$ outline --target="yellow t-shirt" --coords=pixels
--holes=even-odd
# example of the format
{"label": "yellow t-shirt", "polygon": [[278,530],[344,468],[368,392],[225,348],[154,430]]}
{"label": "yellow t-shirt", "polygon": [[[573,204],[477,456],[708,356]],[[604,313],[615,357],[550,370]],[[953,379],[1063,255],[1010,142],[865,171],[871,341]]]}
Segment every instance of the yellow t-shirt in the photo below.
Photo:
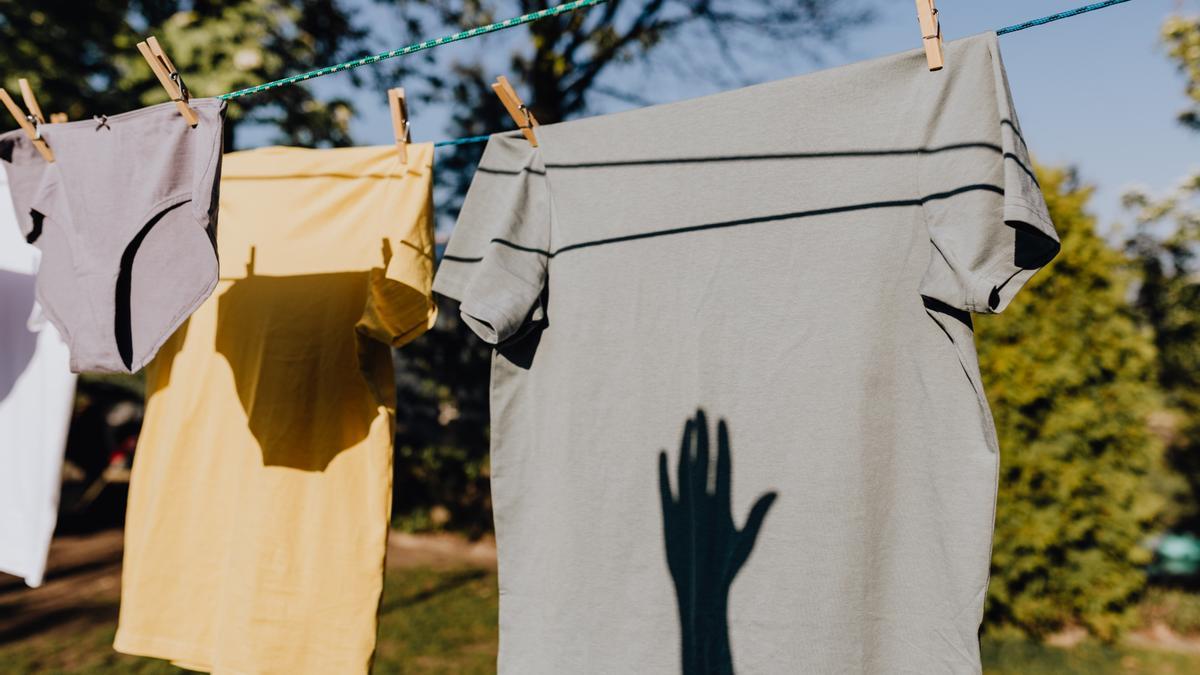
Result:
{"label": "yellow t-shirt", "polygon": [[148,405],[130,484],[120,621],[114,647],[120,652],[169,659],[186,668],[232,674],[342,675],[367,672],[374,651],[391,501],[394,386],[390,347],[408,343],[432,326],[437,309],[430,295],[433,269],[432,144],[410,145],[405,166],[393,146],[321,150],[276,147],[229,154],[224,158],[218,233],[221,280],[211,298],[167,342],[147,370]]}

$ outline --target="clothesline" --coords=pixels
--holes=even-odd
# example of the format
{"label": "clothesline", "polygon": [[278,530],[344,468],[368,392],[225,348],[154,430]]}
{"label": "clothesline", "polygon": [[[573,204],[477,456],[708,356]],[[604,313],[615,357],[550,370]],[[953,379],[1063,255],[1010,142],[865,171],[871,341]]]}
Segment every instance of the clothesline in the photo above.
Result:
{"label": "clothesline", "polygon": [[490,135],[481,135],[477,136],[473,136],[439,141],[434,143],[434,147],[445,147],[463,145],[486,142],[490,137]]}
{"label": "clothesline", "polygon": [[[997,35],[1004,35],[1039,26],[1116,5],[1125,3],[1132,0],[1104,0],[1106,1],[1092,4],[1040,18],[1001,28],[995,31]],[[434,143],[435,147],[448,147],[486,142],[491,137],[487,135],[482,135],[439,141]]]}
{"label": "clothesline", "polygon": [[996,35],[1003,35],[1023,30],[1094,11],[1130,1],[1131,0],[1107,0],[1092,4],[1026,22],[1005,27],[997,30]]}
{"label": "clothesline", "polygon": [[[608,0],[576,0],[558,6],[474,28],[454,34],[417,43],[398,49],[338,64],[220,95],[216,98],[228,100],[358,67],[514,27],[608,2]],[[1004,35],[1132,1],[1130,0],[1106,0],[1032,20],[1000,28],[995,31],[997,35]],[[481,135],[434,142],[435,147],[448,147],[486,142],[490,135]]]}
{"label": "clothesline", "polygon": [[401,56],[533,22],[542,19],[605,3],[609,0],[576,0],[561,5],[471,29],[447,36],[428,40],[401,48],[303,73],[217,96],[217,98],[228,100],[350,69],[379,62],[388,59]]}

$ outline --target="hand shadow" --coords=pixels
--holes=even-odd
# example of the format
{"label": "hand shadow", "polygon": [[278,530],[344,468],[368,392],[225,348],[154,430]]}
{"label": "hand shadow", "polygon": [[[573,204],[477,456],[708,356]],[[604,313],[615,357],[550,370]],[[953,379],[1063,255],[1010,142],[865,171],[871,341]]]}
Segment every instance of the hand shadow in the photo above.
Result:
{"label": "hand shadow", "polygon": [[661,452],[659,458],[659,478],[668,565],[675,584],[681,628],[681,659],[683,675],[732,674],[733,670],[728,624],[728,598],[733,579],[748,559],[766,515],[777,495],[774,491],[762,495],[753,506],[743,528],[739,531],[734,524],[731,503],[731,458],[727,426],[723,420],[718,423],[717,458],[715,476],[709,476],[709,439],[706,415],[698,409],[695,419],[686,421],[681,445],[677,471],[678,499],[672,495],[666,451]]}

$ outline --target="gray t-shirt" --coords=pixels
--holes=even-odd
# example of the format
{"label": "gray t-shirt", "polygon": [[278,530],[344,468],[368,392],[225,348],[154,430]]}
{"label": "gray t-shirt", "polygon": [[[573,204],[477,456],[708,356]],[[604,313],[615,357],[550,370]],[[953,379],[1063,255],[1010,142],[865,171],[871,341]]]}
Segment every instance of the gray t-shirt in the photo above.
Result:
{"label": "gray t-shirt", "polygon": [[920,50],[674,104],[537,128],[539,149],[514,132],[491,138],[434,284],[436,291],[461,301],[462,316],[483,339],[498,345],[492,372],[492,483],[500,562],[501,673],[978,673],[978,629],[986,596],[999,452],[977,365],[968,313],[1001,311],[1033,273],[1058,253],[1058,243],[1019,131],[994,33],[947,44],[945,71],[929,73]]}

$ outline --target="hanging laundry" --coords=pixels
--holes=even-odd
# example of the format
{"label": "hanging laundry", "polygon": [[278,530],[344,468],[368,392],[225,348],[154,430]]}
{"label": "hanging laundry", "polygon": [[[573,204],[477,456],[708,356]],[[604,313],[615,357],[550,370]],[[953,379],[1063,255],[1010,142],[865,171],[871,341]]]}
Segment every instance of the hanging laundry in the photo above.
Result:
{"label": "hanging laundry", "polygon": [[202,99],[191,102],[201,121],[194,129],[183,122],[173,102],[108,117],[39,126],[42,136],[53,149],[55,161],[48,165],[40,157],[16,158],[5,164],[16,192],[19,177],[38,169],[42,178],[28,195],[23,184],[21,199],[27,200],[32,222],[26,238],[44,253],[38,277],[38,296],[48,318],[70,344],[72,371],[137,372],[148,362],[166,339],[211,292],[218,278],[215,245],[217,190],[221,162],[222,126],[226,103],[216,99]]}
{"label": "hanging laundry", "polygon": [[492,491],[500,560],[500,673],[657,673],[980,672],[978,630],[987,586],[998,462],[997,442],[975,357],[969,312],[998,312],[1060,248],[1018,127],[994,33],[946,44],[946,69],[931,74],[921,50],[679,103],[537,128],[538,149],[514,131],[490,140],[437,276],[434,290],[461,302],[461,314],[481,338],[498,346],[492,368]]}
{"label": "hanging laundry", "polygon": [[[22,577],[31,588],[42,584],[50,541],[56,524],[64,451],[73,405],[76,377],[70,372],[68,348],[53,327],[45,322],[34,295],[39,256],[38,250],[24,241],[21,234],[29,225],[19,226],[5,173],[0,172],[0,346],[0,423],[0,497],[0,572]],[[6,159],[27,152],[38,155],[21,131],[0,135],[0,155]]]}
{"label": "hanging laundry", "polygon": [[424,333],[436,318],[431,293],[433,270],[432,144],[408,145],[408,165],[400,163],[395,146],[322,150],[275,147],[227,155],[221,192],[221,280],[214,295],[171,337],[147,370],[147,411],[132,471],[117,651],[172,660],[183,667],[217,673],[353,674],[367,672],[374,649],[390,514],[395,390],[391,351]]}

